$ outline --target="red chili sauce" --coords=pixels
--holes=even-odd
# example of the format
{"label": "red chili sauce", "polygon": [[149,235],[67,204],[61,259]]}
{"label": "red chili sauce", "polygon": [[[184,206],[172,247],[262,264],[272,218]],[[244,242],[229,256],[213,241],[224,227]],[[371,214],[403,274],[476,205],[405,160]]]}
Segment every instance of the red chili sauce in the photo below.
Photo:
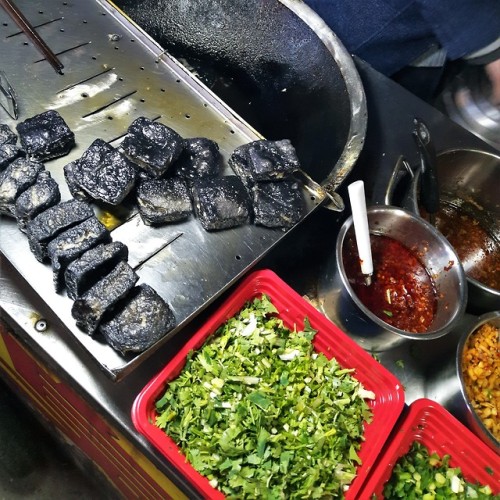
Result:
{"label": "red chili sauce", "polygon": [[358,253],[354,236],[347,238],[344,244],[342,256],[346,274],[353,289],[360,301],[373,313],[388,324],[405,331],[415,333],[427,332],[437,309],[437,293],[435,285],[427,270],[415,254],[402,244],[394,239],[386,236],[370,234],[374,271],[371,285],[367,286],[361,271]]}
{"label": "red chili sauce", "polygon": [[436,227],[448,240],[455,249],[467,275],[496,290],[500,290],[500,245],[491,234],[486,231],[478,220],[459,208],[447,204],[442,206],[436,215]]}

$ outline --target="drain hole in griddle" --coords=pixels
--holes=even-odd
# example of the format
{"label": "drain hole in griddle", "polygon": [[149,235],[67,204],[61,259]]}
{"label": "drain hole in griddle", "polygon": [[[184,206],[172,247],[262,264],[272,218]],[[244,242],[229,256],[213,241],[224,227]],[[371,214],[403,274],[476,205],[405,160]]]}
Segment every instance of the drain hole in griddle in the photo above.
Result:
{"label": "drain hole in griddle", "polygon": [[241,260],[241,256],[239,255],[237,255],[235,256],[236,260]]}

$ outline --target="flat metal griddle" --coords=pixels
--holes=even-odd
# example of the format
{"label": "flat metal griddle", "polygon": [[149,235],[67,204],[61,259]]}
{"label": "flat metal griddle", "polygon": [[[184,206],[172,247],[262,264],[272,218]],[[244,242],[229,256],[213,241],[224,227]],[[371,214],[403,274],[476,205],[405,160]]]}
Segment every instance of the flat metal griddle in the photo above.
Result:
{"label": "flat metal griddle", "polygon": [[[123,14],[105,1],[16,0],[16,4],[65,67],[58,75],[4,11],[0,9],[0,67],[15,91],[19,107],[19,117],[17,122],[0,109],[0,121],[14,128],[18,122],[48,109],[57,109],[76,135],[77,146],[65,157],[47,162],[46,167],[59,184],[63,199],[71,198],[62,173],[64,165],[78,158],[97,137],[118,146],[132,121],[142,115],[173,127],[183,137],[207,137],[219,143],[228,174],[227,159],[237,146],[262,137],[214,95],[186,68],[168,54]],[[96,210],[98,217],[112,229],[112,238],[127,245],[130,253],[129,262],[137,271],[141,281],[149,284],[171,305],[179,325],[150,349],[138,355],[122,356],[103,342],[80,331],[71,315],[72,301],[64,294],[54,293],[50,264],[40,264],[30,252],[27,239],[18,229],[15,219],[0,216],[0,250],[61,320],[75,339],[90,355],[104,372],[114,380],[120,380],[173,336],[271,249],[285,235],[285,231],[249,225],[208,234],[193,216],[188,222],[155,228],[144,225],[133,207],[125,207],[113,213]],[[324,201],[324,193],[304,185],[307,217]]]}

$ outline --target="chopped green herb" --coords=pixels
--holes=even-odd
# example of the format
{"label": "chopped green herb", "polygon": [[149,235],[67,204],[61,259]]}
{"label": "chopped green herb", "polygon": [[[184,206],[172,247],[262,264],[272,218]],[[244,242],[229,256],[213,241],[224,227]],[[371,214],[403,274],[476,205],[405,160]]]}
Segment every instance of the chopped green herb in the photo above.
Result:
{"label": "chopped green herb", "polygon": [[356,475],[356,469],[361,462],[358,454],[363,438],[363,423],[372,421],[372,413],[365,399],[376,397],[373,393],[364,389],[351,370],[342,368],[335,359],[328,360],[324,355],[315,351],[312,343],[315,333],[306,318],[304,331],[291,332],[277,315],[277,310],[266,295],[255,299],[218,329],[199,351],[190,356],[181,374],[168,385],[166,392],[156,403],[157,414],[156,425],[161,428],[177,443],[192,465],[226,496],[234,498],[341,498]]}
{"label": "chopped green herb", "polygon": [[436,452],[430,454],[427,448],[415,440],[409,452],[398,460],[393,470],[391,477],[384,487],[383,494],[386,500],[405,498],[409,500],[418,499],[426,500],[469,499],[500,499],[500,495],[493,495],[491,488],[487,485],[484,486],[467,482],[463,477],[460,467],[453,468],[449,466],[450,455],[444,455],[442,459]]}
{"label": "chopped green herb", "polygon": [[386,316],[391,317],[393,316],[393,313],[391,311],[387,310],[383,310],[383,312]]}
{"label": "chopped green herb", "polygon": [[403,360],[400,359],[395,362],[396,366],[402,369],[404,369],[405,365]]}

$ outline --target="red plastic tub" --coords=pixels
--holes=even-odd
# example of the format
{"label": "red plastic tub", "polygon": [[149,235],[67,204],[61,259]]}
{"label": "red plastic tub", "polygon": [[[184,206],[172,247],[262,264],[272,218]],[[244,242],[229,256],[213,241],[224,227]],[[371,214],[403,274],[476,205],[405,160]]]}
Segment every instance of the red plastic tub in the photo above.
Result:
{"label": "red plastic tub", "polygon": [[500,493],[500,457],[444,408],[434,401],[423,398],[417,400],[411,404],[406,414],[402,417],[384,451],[380,456],[367,481],[359,498],[378,500],[383,498],[383,487],[390,477],[394,466],[398,459],[408,452],[413,442],[417,441],[427,447],[430,453],[435,452],[441,457],[446,454],[450,455],[450,467],[460,467],[465,479],[469,482],[475,482],[485,485],[489,485],[495,494]]}
{"label": "red plastic tub", "polygon": [[247,277],[204,325],[184,346],[156,377],[150,381],[137,397],[132,408],[132,419],[136,429],[152,443],[203,496],[211,498],[224,498],[223,494],[213,488],[207,479],[200,474],[186,461],[185,457],[171,438],[154,425],[156,414],[155,403],[163,394],[169,382],[178,376],[185,364],[189,352],[200,348],[211,334],[228,319],[233,316],[250,300],[263,294],[267,294],[279,312],[280,317],[288,328],[302,329],[304,325],[304,317],[308,318],[312,327],[318,331],[314,339],[314,345],[317,351],[324,353],[328,358],[335,357],[344,368],[355,368],[354,376],[368,389],[376,393],[376,399],[370,402],[373,413],[373,421],[365,427],[365,438],[359,453],[362,463],[346,495],[346,499],[355,499],[367,477],[369,472],[402,411],[404,404],[404,393],[401,383],[386,369],[271,271],[264,270],[255,272]]}

